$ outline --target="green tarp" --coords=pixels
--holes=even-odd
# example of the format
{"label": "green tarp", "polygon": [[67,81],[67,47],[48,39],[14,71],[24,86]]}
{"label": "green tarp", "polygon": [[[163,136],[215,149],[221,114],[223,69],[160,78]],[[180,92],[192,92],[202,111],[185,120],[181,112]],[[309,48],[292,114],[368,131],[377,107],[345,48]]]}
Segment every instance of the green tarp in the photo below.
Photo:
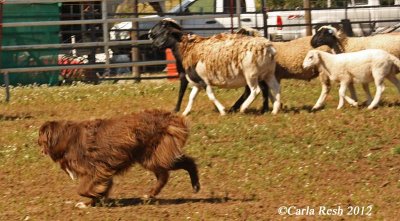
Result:
{"label": "green tarp", "polygon": [[[45,44],[53,44],[60,43],[59,31],[60,30],[59,26],[38,26],[34,27],[21,27],[3,28],[2,46]],[[12,22],[54,21],[58,21],[60,18],[60,11],[59,4],[55,3],[56,4],[19,4],[11,5],[7,4],[3,5],[3,23]],[[2,51],[1,50],[2,68],[31,67],[50,66],[57,65],[58,61],[58,49],[44,49],[46,50]],[[56,85],[58,82],[59,71],[54,71],[50,72],[10,73],[10,85],[43,84]],[[0,82],[3,86],[4,82],[3,77],[1,77]]]}

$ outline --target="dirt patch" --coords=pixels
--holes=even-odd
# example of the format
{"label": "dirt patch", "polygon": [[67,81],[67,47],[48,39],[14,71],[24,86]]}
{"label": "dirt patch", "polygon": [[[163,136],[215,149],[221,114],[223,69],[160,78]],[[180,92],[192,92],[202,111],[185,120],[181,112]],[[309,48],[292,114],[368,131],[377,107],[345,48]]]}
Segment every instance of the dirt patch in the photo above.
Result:
{"label": "dirt patch", "polygon": [[[269,114],[261,115],[256,111],[262,102],[256,101],[249,113],[243,114],[238,113],[220,117],[206,96],[199,95],[189,119],[191,123],[191,136],[186,148],[187,153],[196,158],[200,173],[201,191],[196,194],[192,193],[189,177],[184,171],[172,171],[170,180],[157,199],[147,201],[140,198],[149,191],[155,182],[155,176],[136,165],[123,176],[116,177],[112,192],[110,205],[84,209],[74,208],[75,203],[85,200],[76,193],[76,184],[49,158],[41,155],[36,143],[38,126],[45,121],[65,119],[78,120],[101,118],[124,114],[147,108],[173,109],[178,91],[178,82],[164,82],[159,83],[86,85],[66,87],[43,88],[31,87],[13,89],[13,101],[8,104],[0,103],[0,197],[0,220],[283,220],[396,220],[400,215],[400,131],[398,92],[389,86],[385,91],[383,105],[373,111],[346,106],[342,111],[336,110],[337,96],[332,92],[325,109],[310,113],[310,108],[320,94],[318,82],[285,81],[283,85],[283,99],[285,106],[282,112],[274,117]],[[365,214],[343,215],[304,214],[312,209],[317,213],[320,207],[334,209],[341,208],[348,212],[348,208],[359,208]],[[216,90],[216,96],[227,106],[240,96],[241,90]],[[299,215],[280,215],[278,210],[284,206],[292,212],[301,211]]]}

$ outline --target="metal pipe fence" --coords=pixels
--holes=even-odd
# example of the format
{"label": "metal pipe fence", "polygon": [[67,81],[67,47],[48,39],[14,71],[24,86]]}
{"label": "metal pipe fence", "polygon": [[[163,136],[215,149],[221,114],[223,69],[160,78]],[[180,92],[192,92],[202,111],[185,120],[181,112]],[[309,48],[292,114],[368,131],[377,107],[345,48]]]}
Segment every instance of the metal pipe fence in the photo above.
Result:
{"label": "metal pipe fence", "polygon": [[[3,68],[0,63],[0,73],[4,74],[4,81],[7,85],[9,73],[16,73],[57,71],[77,69],[107,69],[123,67],[165,65],[175,61],[158,60],[148,61],[135,61],[119,63],[114,63],[110,62],[110,58],[109,49],[113,47],[137,47],[151,44],[151,40],[137,40],[133,39],[127,40],[110,40],[110,25],[122,22],[129,22],[146,23],[159,21],[162,17],[156,16],[137,17],[140,13],[133,14],[129,13],[117,14],[108,12],[107,7],[107,0],[58,0],[57,3],[80,3],[85,2],[90,3],[99,2],[101,6],[101,10],[97,11],[98,19],[94,16],[87,18],[76,19],[79,15],[70,17],[77,20],[46,21],[24,22],[12,22],[2,23],[0,19],[0,28],[36,27],[51,26],[100,25],[101,30],[86,30],[81,32],[96,34],[102,37],[92,41],[87,42],[69,43],[45,44],[33,44],[6,46],[0,45],[3,52],[36,50],[57,49],[63,50],[84,49],[88,49],[95,50],[99,48],[103,50],[105,58],[103,62],[75,65],[58,65],[23,68]],[[167,16],[181,22],[188,20],[225,18],[235,16],[224,13],[206,13],[182,15],[164,13],[163,16]],[[262,22],[258,22],[254,28],[259,29],[265,29],[277,27],[311,26],[331,24],[338,24],[341,22],[317,23],[305,24],[307,23],[275,25],[266,24],[266,17],[263,17]],[[30,4],[55,3],[54,0],[7,0],[5,4]],[[212,27],[206,29],[208,31],[228,31],[232,29],[233,25],[233,19],[231,19],[232,24],[230,26]],[[135,29],[124,29],[119,31],[132,32],[142,32],[147,31],[141,28]],[[262,15],[264,11],[255,11],[247,14],[253,14],[255,18]],[[357,23],[371,23],[371,21],[364,20],[362,21],[351,21],[350,24]],[[197,28],[193,27],[188,31],[206,30],[202,27]],[[393,22],[393,20],[381,20],[378,22]],[[65,32],[73,34],[75,31],[60,31],[60,33]],[[157,76],[156,79],[161,78],[168,78],[168,76]],[[320,10],[312,8],[310,9],[300,9],[303,10]],[[130,17],[115,18],[122,15]],[[367,8],[373,8],[377,6],[370,6]],[[121,78],[108,78],[112,80]],[[266,7],[260,9],[266,11]],[[0,30],[0,40],[1,38],[1,28]],[[128,79],[131,77],[122,77]],[[130,79],[138,79],[137,77],[133,78]],[[140,79],[147,79],[138,77]],[[118,30],[113,31],[118,32]]]}
{"label": "metal pipe fence", "polygon": [[[71,43],[53,44],[41,44],[29,45],[7,46],[2,46],[0,50],[7,51],[29,50],[38,49],[73,49],[80,48],[103,47],[106,58],[104,64],[88,65],[83,65],[79,68],[85,69],[98,68],[104,68],[106,69],[116,67],[143,66],[158,65],[171,63],[171,61],[157,61],[141,62],[133,61],[129,63],[123,63],[116,65],[110,65],[108,49],[112,46],[131,46],[144,45],[152,42],[149,40],[140,40],[118,41],[110,41],[109,37],[108,28],[110,23],[129,22],[155,22],[160,20],[160,17],[136,18],[108,18],[106,0],[101,0],[102,10],[101,14],[103,19],[76,20],[56,21],[24,22],[10,22],[1,24],[4,28],[48,26],[72,25],[101,24],[103,28],[103,41],[99,42],[92,42],[69,44]],[[49,68],[50,67],[21,68],[0,68],[1,73],[8,73],[31,72],[55,70],[73,69],[77,68],[76,66],[64,65],[60,65]],[[205,18],[213,19],[227,16],[220,14],[211,14],[207,15],[176,16],[168,16],[176,20],[183,20]],[[6,4],[49,3],[54,3],[54,1],[46,0],[30,0],[26,1],[10,0]],[[56,2],[83,2],[76,0],[60,0]],[[89,0],[86,2],[98,2],[98,0]]]}

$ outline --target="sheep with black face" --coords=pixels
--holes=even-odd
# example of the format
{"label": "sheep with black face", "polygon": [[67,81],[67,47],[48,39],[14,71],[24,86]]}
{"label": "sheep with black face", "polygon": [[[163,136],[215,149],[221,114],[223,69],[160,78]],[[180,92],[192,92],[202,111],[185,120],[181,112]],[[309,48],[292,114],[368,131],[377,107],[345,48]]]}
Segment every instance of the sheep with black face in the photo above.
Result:
{"label": "sheep with black face", "polygon": [[[395,56],[400,59],[400,34],[380,34],[372,36],[362,37],[350,37],[345,34],[342,30],[331,26],[322,26],[317,30],[316,34],[312,37],[311,42],[312,47],[316,48],[325,45],[330,47],[337,54],[342,53],[355,52],[367,49],[380,49],[385,51]],[[363,88],[367,94],[368,104],[372,103],[372,97],[367,84],[363,84]],[[396,84],[400,84],[398,81],[394,80]]]}
{"label": "sheep with black face", "polygon": [[276,51],[268,40],[262,37],[251,37],[238,34],[220,34],[209,37],[203,37],[196,35],[185,34],[180,26],[176,21],[167,18],[162,20],[153,27],[149,32],[149,38],[153,40],[153,46],[160,49],[171,48],[176,59],[178,69],[182,68],[185,72],[187,80],[194,85],[189,98],[189,101],[183,115],[187,115],[191,110],[194,100],[200,89],[205,88],[209,99],[213,101],[221,115],[226,115],[225,108],[215,97],[212,90],[212,86],[224,88],[236,88],[248,85],[251,91],[250,95],[241,106],[240,111],[244,112],[253,101],[260,90],[258,83],[260,81],[265,81],[271,89],[274,95],[273,114],[278,113],[280,106],[280,87],[278,82],[275,77],[275,57]]}

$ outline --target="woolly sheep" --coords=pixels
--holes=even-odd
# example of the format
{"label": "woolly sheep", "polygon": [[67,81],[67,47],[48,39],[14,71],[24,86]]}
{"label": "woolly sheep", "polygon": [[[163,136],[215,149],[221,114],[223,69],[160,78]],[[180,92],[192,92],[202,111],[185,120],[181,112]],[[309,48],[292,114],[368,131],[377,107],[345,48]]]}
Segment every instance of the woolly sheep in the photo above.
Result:
{"label": "woolly sheep", "polygon": [[189,101],[183,115],[187,115],[191,109],[195,98],[201,88],[205,88],[209,99],[212,100],[222,115],[226,114],[224,106],[215,98],[211,86],[216,86],[224,88],[235,88],[244,86],[247,84],[250,88],[251,93],[241,106],[240,111],[244,112],[254,99],[260,90],[258,85],[258,81],[264,80],[272,90],[274,94],[273,114],[277,113],[280,107],[280,86],[274,75],[275,67],[275,61],[274,59],[276,52],[269,41],[261,37],[252,37],[235,34],[221,34],[206,38],[195,35],[184,34],[179,24],[175,21],[171,19],[163,19],[152,28],[149,32],[149,36],[153,41],[153,46],[160,48],[171,48],[174,54],[178,64],[182,66],[185,71],[187,80],[194,85],[191,93],[189,97]]}
{"label": "woolly sheep", "polygon": [[337,54],[332,54],[316,50],[312,50],[308,52],[304,60],[303,65],[304,69],[317,67],[320,72],[327,74],[330,80],[340,82],[339,97],[340,95],[339,103],[337,109],[342,108],[345,100],[352,104],[356,105],[356,101],[346,96],[345,95],[345,91],[351,82],[358,83],[368,83],[374,81],[376,88],[376,94],[368,109],[372,109],[377,106],[384,88],[383,82],[385,77],[386,78],[391,81],[397,88],[400,94],[400,83],[396,76],[400,69],[400,60],[394,56],[383,50],[377,49],[369,49],[356,52]]}
{"label": "woolly sheep", "polygon": [[[400,58],[400,35],[391,33],[389,34],[381,34],[373,36],[363,37],[348,37],[343,31],[331,26],[322,26],[317,30],[316,34],[312,37],[311,42],[312,47],[316,48],[325,45],[333,49],[336,54],[348,52],[354,52],[366,49],[381,49],[386,51],[392,54],[398,58]],[[367,84],[363,84],[363,88],[367,95],[368,103],[372,100],[370,92]]]}
{"label": "woolly sheep", "polygon": [[[311,80],[319,76],[322,87],[321,93],[319,98],[315,104],[312,109],[315,110],[321,108],[324,101],[326,97],[330,90],[330,81],[326,74],[319,74],[318,69],[304,69],[302,65],[304,58],[309,50],[313,49],[310,44],[311,36],[307,36],[290,41],[286,42],[272,42],[273,47],[277,50],[276,61],[276,66],[275,75],[279,82],[282,79],[292,79]],[[260,34],[257,30],[250,28],[242,28],[236,32],[253,36],[257,36]],[[356,97],[354,88],[352,84],[350,84],[349,89],[351,93],[351,98]],[[324,46],[318,48],[318,50],[328,52],[332,50],[328,47]],[[249,89],[247,87],[245,93],[249,93]],[[241,104],[237,102],[234,106],[239,107],[236,106]]]}
{"label": "woolly sheep", "polygon": [[325,45],[333,49],[335,53],[354,52],[366,49],[381,49],[386,51],[392,54],[398,58],[400,58],[400,35],[396,34],[381,34],[372,36],[364,37],[349,37],[342,31],[330,26],[321,26],[311,40],[312,47],[316,48]]}

